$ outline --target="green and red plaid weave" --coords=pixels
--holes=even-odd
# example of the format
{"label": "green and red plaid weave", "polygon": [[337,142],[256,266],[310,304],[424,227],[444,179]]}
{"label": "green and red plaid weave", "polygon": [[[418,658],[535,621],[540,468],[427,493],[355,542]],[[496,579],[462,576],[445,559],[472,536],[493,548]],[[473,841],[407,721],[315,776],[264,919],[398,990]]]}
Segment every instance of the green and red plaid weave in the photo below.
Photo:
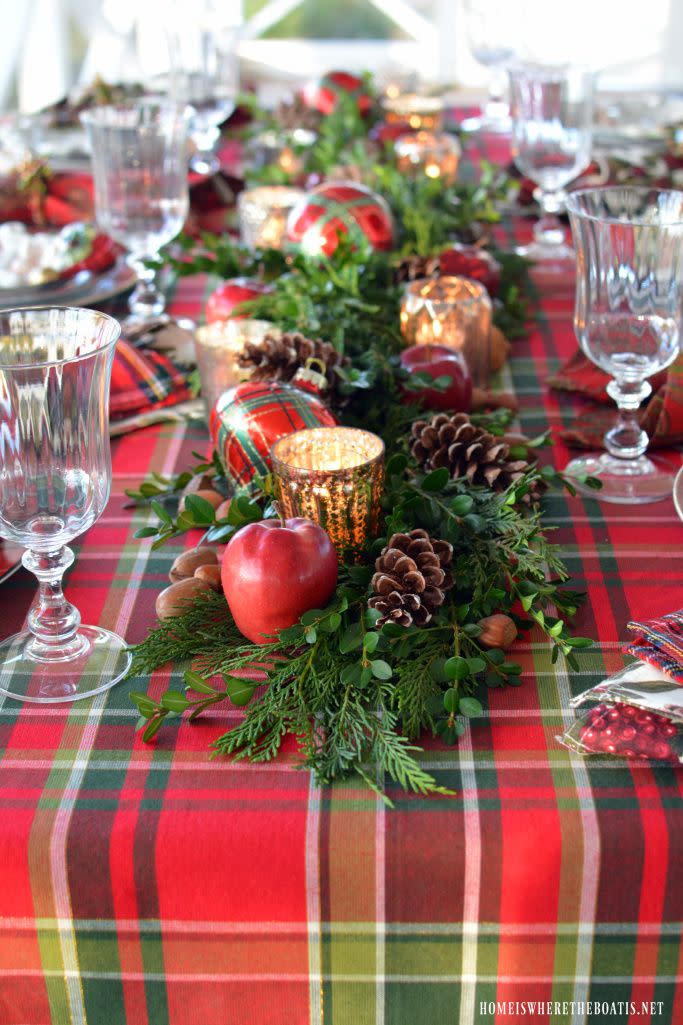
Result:
{"label": "green and red plaid weave", "polygon": [[[554,740],[573,720],[568,699],[622,665],[627,623],[680,608],[683,577],[683,530],[670,501],[639,509],[555,496],[546,501],[561,555],[589,597],[578,618],[577,632],[598,637],[599,646],[580,655],[580,672],[551,664],[549,644],[535,631],[514,652],[524,669],[520,688],[490,690],[484,718],[471,722],[457,749],[426,739],[425,766],[458,796],[422,799],[392,788],[393,812],[355,781],[319,789],[296,765],[292,743],[275,764],[257,766],[209,759],[207,745],[241,714],[218,709],[194,725],[168,726],[152,747],[141,743],[127,685],[73,706],[24,707],[6,699],[0,706],[0,1025],[462,1025],[533,1022],[677,1023],[683,1021],[683,971],[682,774],[669,766],[631,764],[601,756],[582,761]],[[153,518],[147,511],[126,509],[123,491],[152,470],[167,474],[184,466],[208,438],[203,429],[175,424],[149,428],[118,440],[114,447],[114,493],[104,516],[83,539],[67,590],[87,621],[99,622],[138,642],[154,621],[154,600],[182,543],[154,552],[132,535]],[[527,341],[517,342],[501,383],[519,396],[521,425],[530,432],[567,427],[575,415],[572,401],[543,387],[575,345],[568,298],[543,296],[539,319]],[[22,570],[0,589],[3,632],[19,628],[34,593],[34,581]],[[176,295],[175,313],[197,315],[205,282],[188,280]],[[513,1002],[551,1002],[535,1015]],[[169,685],[165,670],[151,684],[157,696]],[[560,444],[551,456],[561,468],[570,456]]]}

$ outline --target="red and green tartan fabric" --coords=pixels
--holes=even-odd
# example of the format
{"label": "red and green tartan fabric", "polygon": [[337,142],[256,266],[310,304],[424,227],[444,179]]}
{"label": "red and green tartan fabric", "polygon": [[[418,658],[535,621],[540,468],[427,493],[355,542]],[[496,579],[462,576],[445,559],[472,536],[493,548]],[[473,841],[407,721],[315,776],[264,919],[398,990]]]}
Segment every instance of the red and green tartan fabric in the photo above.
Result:
{"label": "red and green tartan fabric", "polygon": [[629,622],[628,629],[637,634],[636,639],[624,648],[625,653],[629,654],[656,667],[683,685],[683,609],[667,614],[658,619],[650,620],[646,622]]}
{"label": "red and green tartan fabric", "polygon": [[[296,767],[294,744],[273,764],[252,765],[208,758],[208,744],[242,713],[217,709],[195,724],[169,726],[151,747],[141,743],[128,691],[146,686],[142,680],[72,706],[25,707],[0,698],[0,1025],[499,1025],[589,1023],[675,1025],[683,1020],[682,774],[671,766],[575,757],[554,740],[575,719],[568,700],[622,666],[627,623],[678,609],[683,579],[683,528],[670,501],[642,508],[599,505],[595,500],[552,495],[546,505],[560,554],[588,596],[575,627],[600,643],[580,654],[579,672],[551,662],[549,645],[536,629],[514,648],[523,669],[520,687],[488,691],[484,717],[470,722],[457,748],[426,739],[424,765],[458,796],[425,799],[388,788],[396,807],[391,812],[363,785],[353,782],[321,788]],[[127,509],[124,492],[152,470],[167,474],[186,466],[208,438],[201,427],[167,423],[124,436],[113,447],[114,490],[106,512],[82,540],[66,588],[87,622],[99,622],[138,642],[154,622],[154,601],[176,553],[194,539],[181,539],[155,552],[132,536],[154,516],[147,508]],[[574,400],[547,389],[545,381],[575,349],[569,299],[544,296],[528,340],[518,341],[500,384],[519,396],[521,426],[530,433],[566,427],[577,416]],[[34,581],[22,569],[0,589],[2,631],[18,629],[34,595]],[[180,285],[172,309],[178,315],[197,315],[206,282],[189,278]],[[150,687],[157,698],[169,685],[170,670],[157,671]],[[561,442],[549,456],[560,469],[570,456]]]}

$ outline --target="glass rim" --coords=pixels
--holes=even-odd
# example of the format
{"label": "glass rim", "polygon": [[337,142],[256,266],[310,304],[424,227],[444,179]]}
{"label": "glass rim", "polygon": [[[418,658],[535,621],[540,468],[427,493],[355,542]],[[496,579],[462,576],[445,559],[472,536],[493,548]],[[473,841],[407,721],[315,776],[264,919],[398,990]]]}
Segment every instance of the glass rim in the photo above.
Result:
{"label": "glass rim", "polygon": [[526,75],[531,77],[535,71],[538,76],[550,81],[561,78],[568,77],[568,73],[596,78],[597,72],[591,65],[571,62],[551,62],[518,60],[509,64],[506,69],[510,77],[517,75]]}
{"label": "glass rim", "polygon": [[0,310],[0,339],[2,335],[2,324],[3,318],[9,317],[13,314],[17,314],[58,312],[63,313],[86,313],[90,315],[97,321],[108,323],[113,326],[112,335],[110,339],[98,345],[89,352],[56,360],[46,360],[31,362],[21,362],[3,363],[0,357],[0,373],[14,372],[20,370],[25,370],[61,366],[78,362],[91,358],[115,345],[121,336],[122,331],[120,322],[110,315],[97,310],[92,310],[86,307],[71,307],[43,306],[41,307],[19,307]]}
{"label": "glass rim", "polygon": [[[315,475],[326,474],[340,475],[356,471],[364,467],[368,467],[384,459],[386,447],[382,438],[373,432],[359,428],[342,425],[324,426],[296,430],[285,436],[276,440],[271,447],[270,454],[274,470],[277,465],[287,472],[294,471],[298,473]],[[319,432],[341,431],[364,435],[378,442],[379,446],[375,454],[350,465],[333,469],[324,470],[301,466],[286,461],[277,455],[276,450],[280,445],[290,441],[296,436],[309,435]]]}
{"label": "glass rim", "polygon": [[180,115],[181,119],[188,121],[196,114],[195,109],[191,104],[184,102],[179,102],[164,96],[143,96],[127,102],[97,105],[81,112],[79,116],[80,123],[86,127],[125,128],[129,126],[117,124],[111,114],[121,114],[139,112],[145,108],[156,108],[159,112],[165,114],[174,113]]}
{"label": "glass rim", "polygon": [[[482,303],[491,302],[490,295],[486,287],[482,282],[460,275],[442,275],[438,278],[418,278],[406,284],[404,291],[404,302],[409,299],[418,300],[436,306],[453,306],[470,307]],[[452,284],[457,282],[459,286],[464,287],[466,294],[455,297],[446,297],[423,294],[423,289],[430,285],[437,286],[442,282]]]}
{"label": "glass rim", "polygon": [[[581,219],[604,224],[629,225],[653,228],[683,227],[683,190],[652,187],[653,186],[611,185],[580,188],[568,193],[565,200],[565,205],[568,212]],[[579,208],[578,202],[583,196],[606,194],[605,193],[662,196],[678,196],[681,201],[681,212],[679,216],[669,221],[657,224],[645,220],[641,217],[633,216],[628,217],[607,216],[594,213]]]}

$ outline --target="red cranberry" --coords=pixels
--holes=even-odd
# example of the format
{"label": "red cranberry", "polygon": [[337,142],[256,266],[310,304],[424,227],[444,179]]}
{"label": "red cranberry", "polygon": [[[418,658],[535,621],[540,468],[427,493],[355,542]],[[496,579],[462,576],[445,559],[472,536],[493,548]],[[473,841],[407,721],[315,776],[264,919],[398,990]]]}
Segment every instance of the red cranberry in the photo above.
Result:
{"label": "red cranberry", "polygon": [[633,740],[636,736],[636,731],[634,727],[630,726],[624,726],[620,731],[619,736],[622,741],[627,742]]}
{"label": "red cranberry", "polygon": [[669,744],[661,741],[654,743],[652,751],[653,757],[657,759],[668,759],[672,757],[673,752]]}
{"label": "red cranberry", "polygon": [[629,719],[634,718],[638,715],[636,708],[630,705],[624,705],[622,709],[622,713],[623,717]]}
{"label": "red cranberry", "polygon": [[678,731],[676,726],[671,723],[667,721],[667,724],[662,727],[661,732],[664,737],[672,737],[676,735]]}

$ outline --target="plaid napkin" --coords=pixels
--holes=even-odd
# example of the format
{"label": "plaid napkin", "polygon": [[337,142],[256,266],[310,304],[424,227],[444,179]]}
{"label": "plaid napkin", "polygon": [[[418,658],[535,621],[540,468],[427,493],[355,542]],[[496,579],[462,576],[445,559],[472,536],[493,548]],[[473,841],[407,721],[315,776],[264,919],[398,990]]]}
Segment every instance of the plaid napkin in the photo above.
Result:
{"label": "plaid napkin", "polygon": [[657,619],[642,622],[630,621],[626,627],[637,634],[635,640],[624,648],[624,652],[652,665],[683,685],[683,608]]}
{"label": "plaid napkin", "polygon": [[[549,385],[556,389],[573,392],[611,407],[609,411],[594,411],[590,416],[582,415],[574,427],[561,432],[561,438],[572,447],[589,448],[602,447],[604,433],[614,424],[614,404],[605,391],[610,378],[578,350],[557,373],[548,380]],[[650,401],[639,413],[640,424],[650,437],[652,447],[664,447],[683,443],[683,352],[668,370],[651,378],[654,394]]]}
{"label": "plaid napkin", "polygon": [[125,421],[126,430],[132,430],[165,417],[149,415],[188,401],[191,397],[187,382],[186,367],[192,358],[193,344],[192,335],[167,318],[156,318],[131,330],[117,342],[112,371],[110,398],[110,419],[121,427]]}

